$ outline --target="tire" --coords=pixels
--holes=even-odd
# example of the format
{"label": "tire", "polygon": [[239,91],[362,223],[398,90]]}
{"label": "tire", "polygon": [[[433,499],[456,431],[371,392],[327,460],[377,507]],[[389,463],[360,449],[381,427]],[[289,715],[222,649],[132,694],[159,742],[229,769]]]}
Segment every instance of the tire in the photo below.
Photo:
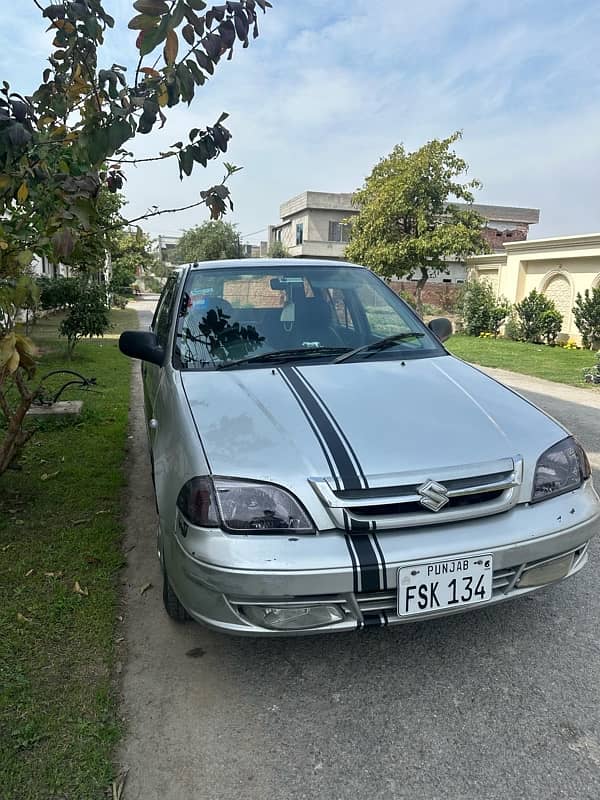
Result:
{"label": "tire", "polygon": [[169,581],[166,571],[163,570],[163,603],[166,611],[170,618],[181,623],[191,620],[190,616],[178,599]]}

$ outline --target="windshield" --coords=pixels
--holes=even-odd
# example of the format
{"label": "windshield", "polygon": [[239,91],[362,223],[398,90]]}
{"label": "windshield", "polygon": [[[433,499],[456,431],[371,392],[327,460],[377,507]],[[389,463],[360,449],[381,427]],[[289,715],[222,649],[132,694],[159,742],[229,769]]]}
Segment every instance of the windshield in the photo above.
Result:
{"label": "windshield", "polygon": [[174,355],[175,367],[186,370],[246,366],[313,359],[333,361],[337,354],[343,354],[397,335],[399,340],[380,350],[371,350],[357,355],[357,359],[367,358],[382,359],[431,357],[445,352],[437,340],[406,304],[380,280],[367,270],[348,266],[304,266],[301,261],[290,261],[282,266],[193,269],[188,274],[179,313]]}

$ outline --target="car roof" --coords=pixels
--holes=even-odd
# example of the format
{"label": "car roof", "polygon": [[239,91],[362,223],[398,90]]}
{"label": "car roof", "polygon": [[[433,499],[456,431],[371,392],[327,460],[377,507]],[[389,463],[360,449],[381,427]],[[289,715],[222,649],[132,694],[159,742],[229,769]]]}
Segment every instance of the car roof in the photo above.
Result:
{"label": "car roof", "polygon": [[277,267],[285,267],[289,266],[292,269],[301,269],[306,266],[313,267],[350,267],[360,269],[366,269],[365,267],[348,262],[329,259],[312,259],[304,258],[300,259],[288,258],[283,259],[273,258],[245,258],[241,259],[234,259],[199,262],[190,263],[191,271],[222,268],[237,268],[244,267],[253,269],[260,268],[267,270]]}

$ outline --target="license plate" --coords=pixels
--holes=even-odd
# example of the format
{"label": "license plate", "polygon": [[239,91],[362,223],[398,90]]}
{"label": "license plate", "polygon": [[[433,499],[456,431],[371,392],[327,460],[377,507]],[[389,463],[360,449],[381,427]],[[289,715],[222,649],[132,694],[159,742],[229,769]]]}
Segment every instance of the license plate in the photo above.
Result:
{"label": "license plate", "polygon": [[398,615],[406,617],[463,607],[489,601],[492,596],[493,558],[489,553],[472,556],[456,556],[452,558],[419,563],[398,568]]}

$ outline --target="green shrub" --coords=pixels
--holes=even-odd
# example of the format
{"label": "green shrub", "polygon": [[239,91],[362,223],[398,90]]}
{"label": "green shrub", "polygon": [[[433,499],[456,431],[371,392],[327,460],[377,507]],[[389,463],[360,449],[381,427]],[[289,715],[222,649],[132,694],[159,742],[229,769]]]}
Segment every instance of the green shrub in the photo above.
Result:
{"label": "green shrub", "polygon": [[[515,308],[518,317],[523,339],[528,342],[538,343],[544,339],[550,343],[549,337],[555,337],[559,333],[562,325],[562,317],[551,299],[534,289]],[[552,311],[552,315],[547,314]]]}
{"label": "green shrub", "polygon": [[547,344],[552,345],[556,344],[556,338],[561,331],[563,318],[559,311],[555,309],[549,309],[542,314],[542,332]]}
{"label": "green shrub", "polygon": [[41,290],[40,305],[43,310],[52,311],[63,310],[72,306],[76,301],[80,291],[80,280],[77,278],[58,277],[54,278],[43,277],[38,279],[37,283]]}
{"label": "green shrub", "polygon": [[82,338],[97,336],[102,336],[110,328],[109,311],[106,300],[106,294],[103,287],[95,284],[85,285],[79,283],[79,295],[71,307],[67,317],[60,323],[59,334],[67,338],[68,346],[68,355],[71,356],[78,341]]}
{"label": "green shrub", "polygon": [[505,323],[504,332],[504,336],[509,339],[515,341],[521,341],[523,338],[522,331],[518,316],[513,308]]}
{"label": "green shrub", "polygon": [[586,289],[583,296],[578,292],[573,311],[576,325],[582,336],[583,346],[592,349],[596,348],[600,340],[600,286],[592,289],[591,293]]}
{"label": "green shrub", "polygon": [[497,337],[501,325],[510,313],[511,307],[507,300],[503,298],[497,298],[491,285],[485,281],[471,280],[464,285],[459,302],[459,308],[462,315],[465,332],[469,335],[478,336],[482,333],[490,333]]}

